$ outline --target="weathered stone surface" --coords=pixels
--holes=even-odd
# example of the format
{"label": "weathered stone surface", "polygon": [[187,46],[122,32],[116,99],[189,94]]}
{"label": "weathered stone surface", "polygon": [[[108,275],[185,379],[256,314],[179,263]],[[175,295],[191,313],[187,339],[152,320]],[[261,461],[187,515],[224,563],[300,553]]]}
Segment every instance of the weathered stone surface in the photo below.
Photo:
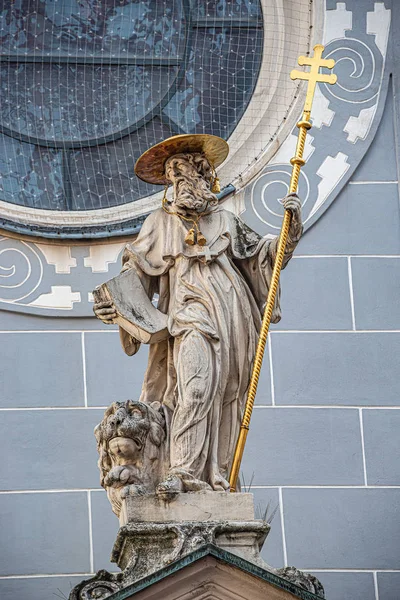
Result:
{"label": "weathered stone surface", "polygon": [[113,550],[111,560],[124,570],[129,570],[134,581],[174,561],[207,544],[216,545],[265,568],[271,569],[260,557],[259,552],[270,529],[270,525],[261,520],[254,520],[254,503],[252,494],[233,494],[221,492],[183,493],[167,499],[156,494],[141,496],[127,496],[122,502],[120,521],[121,526]]}
{"label": "weathered stone surface", "polygon": [[209,544],[219,546],[231,552],[264,568],[271,569],[259,556],[259,551],[271,527],[263,521],[242,522],[238,521],[212,521],[208,522],[192,521],[170,523],[129,523],[120,529],[112,553],[112,559],[121,569],[130,571],[134,580],[139,579],[179,559],[193,551]]}
{"label": "weathered stone surface", "polygon": [[[302,581],[296,573],[296,583],[230,553],[211,545],[207,545],[166,567],[158,569],[156,573],[146,576],[135,582],[122,575],[111,575],[105,572],[99,572],[97,576],[77,586],[71,595],[69,600],[102,600],[106,598],[124,600],[136,598],[144,600],[181,600],[185,599],[208,600],[233,600],[237,599],[266,600],[290,600],[295,598],[303,600],[316,600],[324,597],[323,589],[314,577],[303,575]],[[114,590],[121,585],[121,590]],[[316,595],[316,587],[320,589]]]}
{"label": "weathered stone surface", "polygon": [[[229,476],[248,386],[261,317],[271,280],[278,239],[267,240],[260,237],[233,214],[218,206],[218,200],[211,190],[215,175],[204,154],[185,153],[170,157],[165,164],[166,177],[174,185],[174,199],[149,216],[138,238],[126,247],[123,259],[124,279],[132,271],[141,294],[130,288],[107,296],[108,300],[95,298],[95,314],[105,323],[119,322],[122,345],[127,355],[136,354],[141,342],[151,341],[137,332],[138,320],[143,317],[144,293],[152,300],[155,290],[159,293],[158,308],[167,323],[167,338],[153,340],[140,401],[114,402],[95,431],[98,446],[101,481],[121,525],[111,558],[123,571],[117,576],[102,571],[76,588],[70,599],[106,598],[114,591],[146,577],[204,547],[218,547],[268,572],[274,572],[260,557],[260,550],[270,529],[268,522],[255,520],[252,494],[226,494],[230,487]],[[301,204],[295,193],[283,199],[283,205],[292,215],[283,266],[287,264],[302,233]],[[272,311],[272,323],[280,319],[279,292]],[[136,313],[132,320],[129,311],[121,311],[121,302]],[[308,590],[312,587],[311,578],[303,574]],[[296,582],[303,575],[296,572]],[[129,323],[121,321],[121,314]]]}
{"label": "weathered stone surface", "polygon": [[[131,441],[123,443],[124,464],[113,464],[103,483],[107,489],[115,512],[120,510],[121,493],[115,489],[128,485],[145,485],[135,493],[148,493],[154,485],[154,480],[159,477],[156,488],[161,495],[173,495],[181,492],[224,491],[230,488],[229,475],[243,412],[263,310],[270,286],[278,239],[265,239],[249,228],[241,219],[218,204],[218,199],[212,191],[216,173],[204,153],[189,150],[165,158],[165,178],[173,185],[173,200],[165,199],[163,206],[148,216],[136,240],[126,246],[123,258],[123,280],[132,276],[136,287],[117,287],[107,301],[97,299],[94,306],[95,315],[105,323],[119,323],[122,346],[129,356],[136,354],[142,341],[152,341],[138,331],[138,320],[144,321],[144,306],[152,301],[154,293],[158,293],[157,309],[163,316],[163,330],[167,336],[152,342],[140,400],[149,406],[156,401],[162,405],[168,425],[165,443],[161,442],[165,458],[164,464],[158,462],[159,470],[153,467],[154,477],[144,483],[140,482],[147,468],[137,477],[137,464],[128,463],[128,454],[138,454]],[[282,200],[283,207],[291,213],[289,236],[285,249],[283,267],[289,262],[302,233],[301,203],[295,194],[290,194]],[[278,292],[272,312],[272,323],[280,320],[280,296]],[[119,440],[115,440],[114,449],[108,450],[110,457],[118,448]]]}
{"label": "weathered stone surface", "polygon": [[115,574],[111,574],[104,570],[99,570],[95,576],[87,580],[82,581],[81,583],[74,587],[69,596],[69,600],[103,600],[124,587],[124,577],[122,573]]}
{"label": "weathered stone surface", "polygon": [[129,522],[150,522],[159,523],[191,521],[225,521],[228,514],[231,521],[249,521],[254,520],[254,508],[253,495],[248,493],[232,494],[224,492],[206,492],[202,493],[189,493],[177,495],[172,501],[168,501],[156,494],[143,496],[127,496],[122,504],[120,516],[120,523],[121,527]]}
{"label": "weathered stone surface", "polygon": [[218,546],[263,568],[273,571],[260,557],[259,552],[271,527],[263,521],[224,521],[194,521],[161,523],[149,522],[132,522],[120,528],[113,550],[111,558],[123,571],[118,574],[111,574],[104,570],[100,571],[93,577],[78,584],[71,593],[70,600],[101,600],[135,582],[184,557],[192,552],[210,544]]}
{"label": "weathered stone surface", "polygon": [[179,561],[163,572],[162,570],[152,577],[152,584],[148,587],[144,585],[145,579],[124,589],[124,600],[186,600],[292,600],[296,599],[307,600],[317,600],[317,596],[311,592],[305,590],[272,573],[261,569],[226,552],[220,551],[216,548],[208,547],[194,553],[183,561]]}
{"label": "weathered stone surface", "polygon": [[[264,521],[254,519],[253,495],[246,493],[233,494],[204,487],[195,491],[160,490],[159,482],[165,477],[169,467],[168,455],[167,418],[160,404],[129,400],[125,402],[115,402],[106,411],[102,422],[94,429],[98,445],[101,483],[106,489],[114,511],[120,518],[120,527],[111,558],[123,571],[117,576],[104,571],[75,587],[70,600],[85,600],[106,598],[117,589],[121,589],[141,579],[203,547],[211,545],[227,551],[271,573],[276,571],[264,562],[260,555],[260,551],[270,529],[270,525]],[[316,579],[295,569],[282,569],[281,576],[310,591],[316,590],[321,594],[322,587]]]}
{"label": "weathered stone surface", "polygon": [[295,567],[284,567],[275,571],[277,575],[289,581],[302,588],[315,594],[320,597],[324,598],[324,589],[322,585],[316,577],[310,574],[301,571]]}
{"label": "weathered stone surface", "polygon": [[71,600],[105,599],[117,589],[121,589],[140,580],[206,546],[212,546],[228,552],[267,572],[278,575],[304,589],[323,596],[323,588],[315,577],[303,573],[293,568],[277,571],[264,562],[260,555],[260,551],[270,530],[270,525],[262,520],[254,520],[253,494],[235,494],[212,492],[198,493],[181,493],[167,500],[155,494],[127,496],[121,501],[122,505],[120,517],[122,525],[118,533],[111,559],[122,569],[122,573],[116,576],[101,570],[94,578],[83,582],[74,589]]}
{"label": "weathered stone surface", "polygon": [[154,493],[157,484],[164,476],[166,467],[165,446],[166,432],[164,415],[159,403],[155,402],[151,405],[138,401],[129,400],[125,402],[115,402],[106,410],[102,421],[95,429],[95,433],[99,455],[100,483],[105,488],[115,514],[119,517],[123,499],[128,496],[138,496]]}

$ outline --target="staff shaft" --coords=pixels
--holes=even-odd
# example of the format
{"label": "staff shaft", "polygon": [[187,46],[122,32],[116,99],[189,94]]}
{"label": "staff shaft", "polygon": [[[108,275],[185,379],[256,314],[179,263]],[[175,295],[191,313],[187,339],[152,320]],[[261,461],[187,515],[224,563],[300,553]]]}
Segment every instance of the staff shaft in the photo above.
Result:
{"label": "staff shaft", "polygon": [[[238,477],[256,394],[266,343],[277,292],[279,284],[279,280],[292,217],[290,211],[285,210],[277,247],[276,256],[256,351],[245,407],[235,451],[229,480],[231,493],[236,491]],[[317,82],[333,84],[337,81],[337,76],[333,74],[328,75],[319,73],[320,68],[332,69],[336,62],[332,59],[321,59],[324,49],[322,45],[317,44],[314,48],[314,57],[308,57],[301,56],[298,60],[299,65],[306,65],[311,67],[310,72],[300,72],[295,70],[291,72],[291,79],[303,79],[308,80],[308,85],[302,119],[297,125],[299,131],[295,155],[290,161],[293,166],[290,183],[289,192],[293,193],[297,191],[301,166],[305,164],[303,157],[307,132],[311,127],[310,119],[312,103]]]}
{"label": "staff shaft", "polygon": [[[252,370],[245,408],[235,451],[229,480],[231,493],[236,491],[238,478],[251,418],[261,370],[269,328],[279,283],[280,274],[282,267],[292,216],[290,211],[285,210],[277,247],[276,255],[269,289]],[[309,120],[309,113],[303,113],[303,120],[298,123],[299,131],[295,156],[291,161],[293,166],[289,188],[289,192],[293,193],[297,191],[301,165],[304,165],[303,155],[307,131],[311,126]]]}

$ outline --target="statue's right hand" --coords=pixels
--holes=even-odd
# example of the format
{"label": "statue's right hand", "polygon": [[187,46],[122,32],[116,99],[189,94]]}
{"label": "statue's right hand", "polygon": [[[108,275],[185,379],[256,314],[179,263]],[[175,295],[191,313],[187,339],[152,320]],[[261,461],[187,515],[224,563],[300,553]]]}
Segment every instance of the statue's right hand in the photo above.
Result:
{"label": "statue's right hand", "polygon": [[104,302],[99,302],[94,304],[93,310],[97,318],[98,318],[102,321],[107,324],[113,324],[115,319],[117,318],[117,313],[114,305],[112,301],[108,301]]}

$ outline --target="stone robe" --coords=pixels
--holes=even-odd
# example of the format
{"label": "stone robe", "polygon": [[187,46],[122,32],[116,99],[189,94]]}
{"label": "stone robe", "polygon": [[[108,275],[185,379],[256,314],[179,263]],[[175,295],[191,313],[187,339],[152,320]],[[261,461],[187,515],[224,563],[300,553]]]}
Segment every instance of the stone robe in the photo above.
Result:
{"label": "stone robe", "polygon": [[[200,219],[199,226],[207,241],[207,247],[189,246],[184,241],[191,224],[159,208],[147,218],[135,242],[127,245],[123,258],[123,270],[135,268],[150,298],[159,294],[158,309],[168,315],[168,328],[171,337],[163,342],[150,345],[149,360],[140,400],[147,402],[160,401],[166,410],[169,434],[169,472],[180,477],[186,491],[212,488],[218,490],[229,488],[227,480],[241,421],[263,310],[267,296],[275,256],[276,242],[263,239],[232,213],[217,205],[212,213]],[[129,356],[138,351],[139,343],[120,328],[122,346]],[[280,320],[279,290],[272,317],[274,324]],[[288,262],[295,245],[289,241],[283,265]]]}

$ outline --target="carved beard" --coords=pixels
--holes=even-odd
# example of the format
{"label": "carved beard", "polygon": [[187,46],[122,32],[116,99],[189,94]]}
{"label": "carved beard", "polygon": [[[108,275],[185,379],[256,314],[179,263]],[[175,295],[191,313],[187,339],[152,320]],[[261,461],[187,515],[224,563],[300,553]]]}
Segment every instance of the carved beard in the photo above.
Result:
{"label": "carved beard", "polygon": [[205,180],[201,177],[195,179],[189,178],[182,175],[175,179],[174,186],[174,206],[178,209],[200,213],[205,211],[209,206],[214,206],[218,203],[218,199],[210,190]]}

